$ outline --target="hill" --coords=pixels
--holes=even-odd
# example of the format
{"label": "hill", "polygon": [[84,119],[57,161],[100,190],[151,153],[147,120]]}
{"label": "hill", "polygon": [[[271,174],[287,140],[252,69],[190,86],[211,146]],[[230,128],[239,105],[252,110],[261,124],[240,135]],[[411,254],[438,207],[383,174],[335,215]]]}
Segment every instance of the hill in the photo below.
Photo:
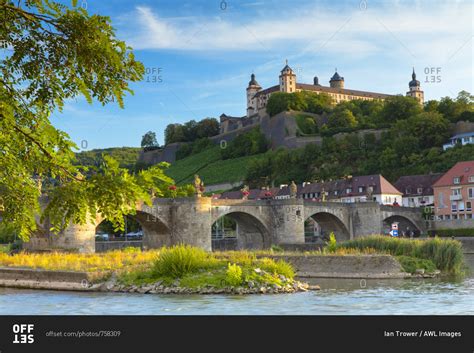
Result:
{"label": "hill", "polygon": [[237,182],[245,179],[247,174],[248,168],[252,161],[263,158],[265,154],[259,154],[255,155],[223,160],[221,156],[220,146],[216,146],[177,161],[172,164],[168,170],[166,170],[166,174],[174,179],[178,185],[191,183],[195,174],[199,174],[206,185],[230,182]]}
{"label": "hill", "polygon": [[76,164],[88,166],[97,165],[98,161],[100,161],[101,154],[106,154],[111,156],[118,161],[121,167],[126,168],[131,170],[135,169],[139,154],[142,149],[137,147],[115,147],[113,148],[99,149],[95,149],[88,151],[83,151],[76,154],[77,162]]}

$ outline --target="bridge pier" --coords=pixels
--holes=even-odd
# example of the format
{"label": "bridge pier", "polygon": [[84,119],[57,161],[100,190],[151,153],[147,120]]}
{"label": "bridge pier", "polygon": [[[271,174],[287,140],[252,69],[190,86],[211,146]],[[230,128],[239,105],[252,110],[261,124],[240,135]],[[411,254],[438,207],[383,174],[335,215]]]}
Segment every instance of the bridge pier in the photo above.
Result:
{"label": "bridge pier", "polygon": [[305,242],[304,227],[304,204],[303,199],[291,199],[287,200],[279,200],[275,205],[271,205],[273,227],[273,242],[276,244],[300,244]]}

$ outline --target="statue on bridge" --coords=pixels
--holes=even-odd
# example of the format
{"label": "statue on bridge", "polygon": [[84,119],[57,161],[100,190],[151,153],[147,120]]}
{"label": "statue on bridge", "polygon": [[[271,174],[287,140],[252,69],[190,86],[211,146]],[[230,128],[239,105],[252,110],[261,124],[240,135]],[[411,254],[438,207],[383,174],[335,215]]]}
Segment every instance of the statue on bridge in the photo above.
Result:
{"label": "statue on bridge", "polygon": [[244,185],[244,186],[240,191],[242,192],[242,196],[243,200],[247,200],[250,193],[249,188],[249,186],[248,185]]}
{"label": "statue on bridge", "polygon": [[294,199],[295,198],[297,197],[297,186],[293,180],[290,185],[290,198]]}
{"label": "statue on bridge", "polygon": [[195,195],[200,198],[205,189],[204,186],[204,184],[200,178],[199,175],[196,174],[194,177],[194,181]]}

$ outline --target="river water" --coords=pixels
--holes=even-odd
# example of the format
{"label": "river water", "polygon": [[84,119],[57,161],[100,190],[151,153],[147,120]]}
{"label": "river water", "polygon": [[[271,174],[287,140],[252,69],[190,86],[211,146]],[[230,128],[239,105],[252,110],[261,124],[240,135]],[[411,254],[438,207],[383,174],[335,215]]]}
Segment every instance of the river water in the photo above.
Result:
{"label": "river water", "polygon": [[[461,280],[432,279],[400,280],[316,279],[310,282],[321,285],[321,290],[294,294],[236,296],[220,295],[148,295],[117,293],[91,293],[25,290],[0,288],[0,315],[159,315],[331,315],[388,315],[395,314],[418,315],[474,315],[474,277],[471,269],[471,275]],[[474,255],[469,255],[467,259],[472,270],[474,267]]]}

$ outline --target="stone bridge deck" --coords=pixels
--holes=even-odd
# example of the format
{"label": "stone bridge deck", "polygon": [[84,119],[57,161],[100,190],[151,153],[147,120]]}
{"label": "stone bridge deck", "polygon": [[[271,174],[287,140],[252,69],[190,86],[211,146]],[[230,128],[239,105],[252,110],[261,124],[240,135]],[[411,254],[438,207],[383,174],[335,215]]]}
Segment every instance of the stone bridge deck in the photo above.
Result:
{"label": "stone bridge deck", "polygon": [[[401,226],[416,229],[422,232],[426,231],[426,224],[419,209],[387,206],[382,206],[374,202],[360,203],[318,202],[303,199],[267,200],[241,200],[215,199],[204,197],[195,198],[155,199],[152,206],[137,205],[137,213],[133,216],[141,225],[144,232],[144,246],[152,248],[181,243],[189,244],[211,250],[211,230],[213,223],[222,217],[227,216],[235,220],[237,224],[239,248],[267,248],[274,244],[300,244],[305,242],[305,221],[312,218],[327,232],[334,232],[338,240],[351,239],[368,235],[386,233],[391,222],[400,222]],[[50,236],[46,235],[33,237],[26,247],[35,250],[46,248],[58,248],[73,249],[84,252],[91,252],[95,250],[95,229],[101,220],[99,215],[96,224],[72,225],[58,236]]]}

